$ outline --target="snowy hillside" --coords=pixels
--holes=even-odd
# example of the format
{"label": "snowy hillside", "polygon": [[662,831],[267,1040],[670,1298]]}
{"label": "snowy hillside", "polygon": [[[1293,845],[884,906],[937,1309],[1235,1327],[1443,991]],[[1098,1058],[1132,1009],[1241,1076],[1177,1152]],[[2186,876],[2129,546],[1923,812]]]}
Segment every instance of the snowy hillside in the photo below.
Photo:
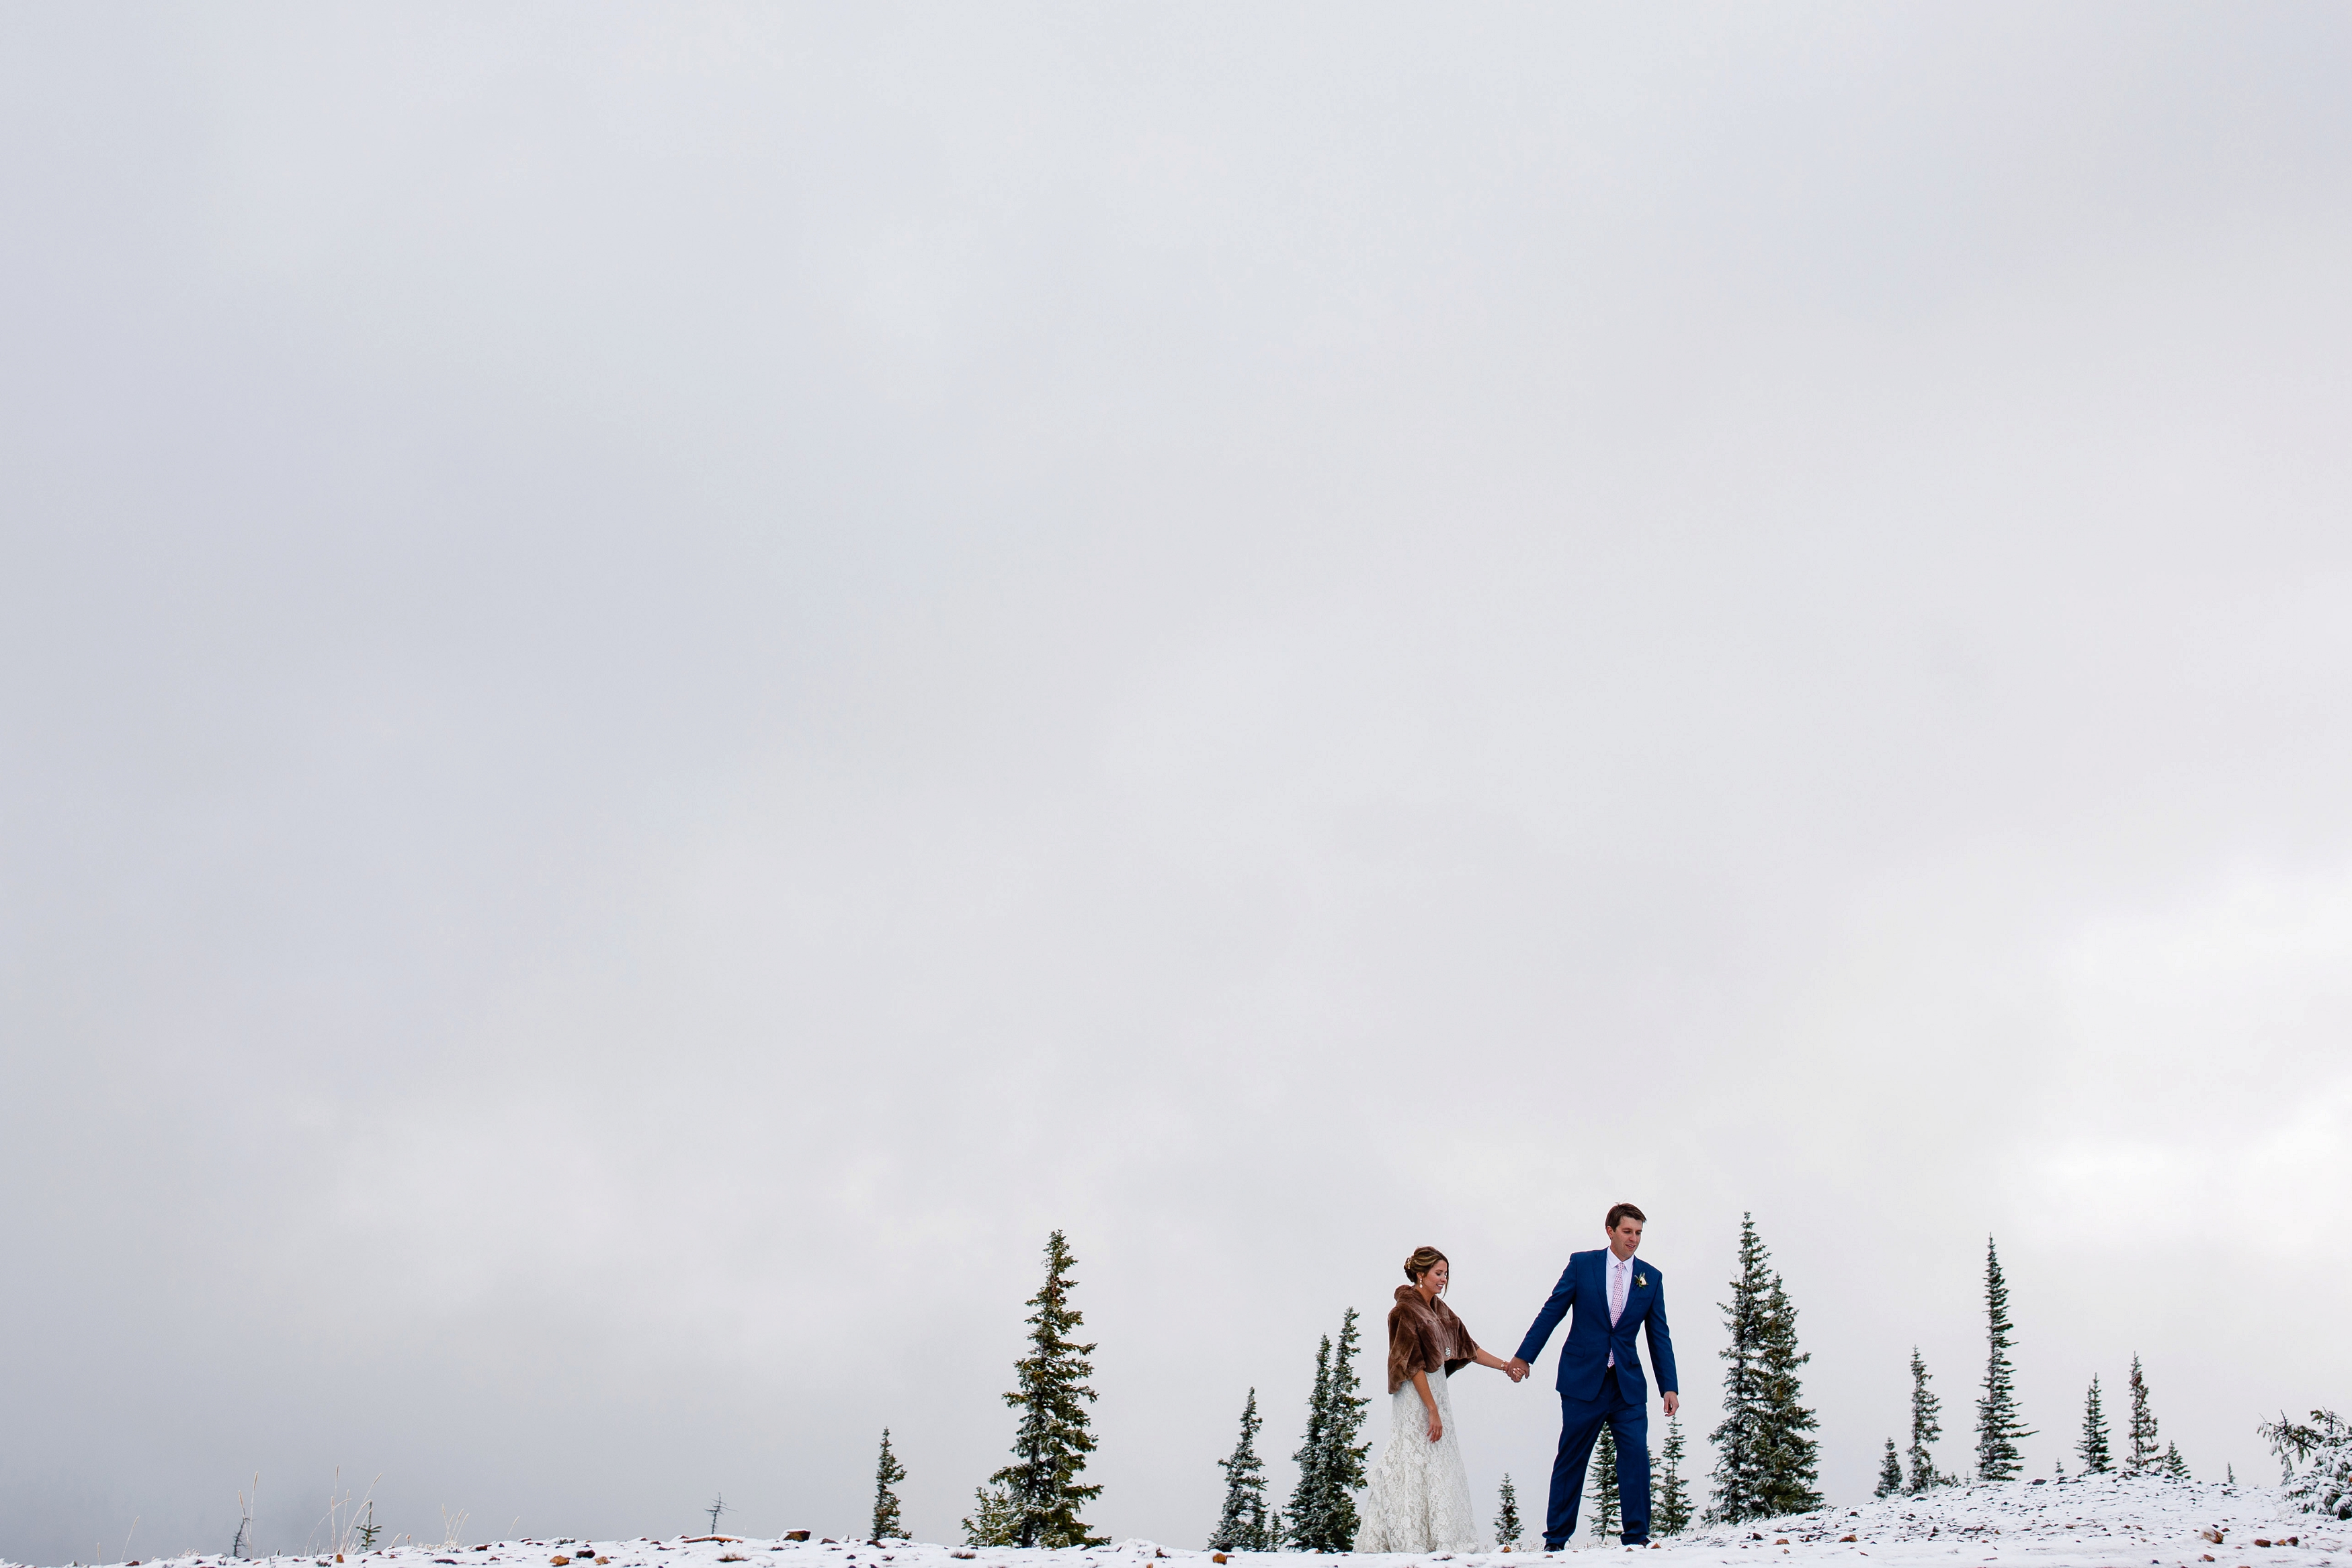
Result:
{"label": "snowy hillside", "polygon": [[[2027,1563],[2063,1568],[2347,1568],[2347,1528],[2313,1515],[2284,1512],[2274,1489],[2181,1482],[2147,1477],[1966,1486],[1772,1521],[1760,1527],[1694,1532],[1643,1552],[1643,1568],[1708,1568],[1783,1556],[1816,1564],[1869,1558],[1871,1568],[1948,1568]],[[803,1542],[708,1537],[589,1542],[572,1540],[503,1542],[465,1548],[404,1547],[352,1556],[345,1568],[478,1568],[514,1564],[548,1568],[1132,1568],[1150,1562],[1207,1565],[1209,1553],[1130,1540],[1101,1550],[1026,1551],[820,1540]],[[1492,1568],[1546,1559],[1539,1553],[1369,1557],[1361,1562],[1402,1565],[1428,1561]],[[1236,1553],[1232,1568],[1302,1568],[1313,1560],[1296,1554]],[[229,1568],[233,1559],[201,1555],[152,1561],[140,1568]],[[276,1559],[284,1568],[332,1568],[339,1559],[331,1552]],[[1587,1544],[1581,1552],[1620,1553],[1629,1549]]]}

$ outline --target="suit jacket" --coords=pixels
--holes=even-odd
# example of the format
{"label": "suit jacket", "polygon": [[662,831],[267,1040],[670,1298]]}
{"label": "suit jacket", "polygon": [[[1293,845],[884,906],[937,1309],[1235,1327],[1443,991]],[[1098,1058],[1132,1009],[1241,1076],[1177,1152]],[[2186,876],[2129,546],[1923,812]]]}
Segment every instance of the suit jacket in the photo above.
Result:
{"label": "suit jacket", "polygon": [[1559,1358],[1556,1387],[1561,1394],[1589,1400],[1600,1398],[1612,1350],[1621,1395],[1632,1405],[1646,1403],[1647,1385],[1635,1352],[1636,1329],[1645,1333],[1661,1391],[1679,1393],[1659,1270],[1635,1256],[1623,1312],[1613,1326],[1610,1322],[1605,1265],[1610,1252],[1603,1249],[1573,1254],[1556,1288],[1531,1325],[1516,1355],[1532,1365],[1562,1317],[1576,1309]]}

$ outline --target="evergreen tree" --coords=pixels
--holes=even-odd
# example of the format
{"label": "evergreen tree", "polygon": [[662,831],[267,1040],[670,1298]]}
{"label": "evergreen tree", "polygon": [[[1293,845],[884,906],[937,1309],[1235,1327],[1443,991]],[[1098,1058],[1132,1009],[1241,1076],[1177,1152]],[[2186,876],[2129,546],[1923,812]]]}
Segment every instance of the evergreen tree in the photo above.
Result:
{"label": "evergreen tree", "polygon": [[1983,1395],[1978,1403],[1978,1478],[1982,1480],[2006,1480],[2017,1478],[2023,1469],[2019,1442],[2035,1433],[2022,1427],[2012,1385],[2012,1370],[2009,1356],[2012,1330],[2009,1318],[2006,1285],[1992,1239],[1989,1235],[1986,1272],[1989,1353]]}
{"label": "evergreen tree", "polygon": [[1654,1534],[1667,1536],[1679,1534],[1690,1525],[1693,1512],[1685,1481],[1681,1474],[1685,1452],[1685,1440],[1678,1416],[1669,1418],[1666,1437],[1657,1469],[1654,1490],[1652,1524]]}
{"label": "evergreen tree", "polygon": [[2282,1502],[2291,1510],[2340,1521],[2352,1519],[2352,1425],[2331,1409],[2311,1409],[2308,1423],[2291,1421],[2283,1410],[2276,1421],[2261,1423],[2255,1430],[2266,1439],[2282,1466]]}
{"label": "evergreen tree", "polygon": [[[999,1543],[1028,1548],[1105,1545],[1108,1539],[1090,1536],[1076,1510],[1098,1497],[1101,1486],[1077,1484],[1088,1454],[1097,1446],[1084,1403],[1097,1396],[1082,1381],[1093,1370],[1087,1358],[1097,1346],[1072,1343],[1067,1334],[1083,1324],[1083,1315],[1068,1304],[1076,1282],[1068,1274],[1076,1263],[1061,1230],[1052,1231],[1045,1250],[1047,1279],[1032,1300],[1030,1354],[1016,1363],[1017,1387],[1003,1397],[1021,1414],[1013,1447],[1014,1461],[989,1478],[1008,1514],[1009,1540]],[[980,1495],[982,1518],[988,1518],[992,1499],[985,1490]]]}
{"label": "evergreen tree", "polygon": [[1884,1499],[1902,1491],[1904,1485],[1903,1465],[1893,1437],[1889,1437],[1885,1442],[1885,1448],[1877,1485],[1873,1494],[1875,1499]]}
{"label": "evergreen tree", "polygon": [[2063,1481],[2068,1478],[2063,1467],[2063,1456],[2053,1458],[2053,1479],[2060,1482]]}
{"label": "evergreen tree", "polygon": [[2164,1457],[2158,1468],[2167,1475],[2176,1479],[2186,1481],[2193,1479],[2175,1443],[2168,1442]]}
{"label": "evergreen tree", "polygon": [[1768,1268],[1769,1253],[1758,1236],[1751,1215],[1744,1215],[1731,1301],[1723,1307],[1731,1343],[1719,1354],[1727,1362],[1723,1419],[1712,1435],[1717,1457],[1708,1522],[1729,1523],[1780,1513],[1801,1512],[1819,1506],[1817,1440],[1807,1435],[1819,1425],[1814,1413],[1801,1406],[1799,1370],[1811,1357],[1797,1348],[1796,1314],[1780,1275]]}
{"label": "evergreen tree", "polygon": [[1940,1398],[1928,1388],[1931,1379],[1916,1345],[1912,1356],[1911,1435],[1907,1452],[1909,1469],[1906,1490],[1916,1494],[1939,1485],[1950,1484],[1954,1478],[1937,1471],[1932,1447],[1940,1438]]}
{"label": "evergreen tree", "polygon": [[1763,1371],[1763,1425],[1768,1439],[1759,1500],[1762,1513],[1773,1516],[1803,1512],[1821,1507],[1823,1500],[1812,1484],[1818,1479],[1818,1440],[1807,1434],[1818,1427],[1817,1415],[1799,1403],[1801,1388],[1797,1370],[1810,1361],[1810,1354],[1797,1350],[1796,1312],[1777,1270],[1772,1277],[1766,1299],[1766,1333],[1760,1359]]}
{"label": "evergreen tree", "polygon": [[2101,1386],[2095,1375],[2091,1381],[2086,1396],[2082,1437],[2076,1449],[2086,1474],[2103,1473],[2112,1469],[2109,1427],[2103,1410]]}
{"label": "evergreen tree", "polygon": [[1249,1392],[1242,1417],[1240,1437],[1231,1457],[1217,1462],[1226,1472],[1226,1489],[1223,1512],[1208,1545],[1212,1551],[1273,1551],[1265,1499],[1266,1486],[1262,1462],[1255,1448],[1255,1439],[1263,1424],[1256,1409],[1254,1386]]}
{"label": "evergreen tree", "polygon": [[1013,1546],[1019,1513],[1007,1489],[999,1483],[975,1489],[976,1513],[961,1521],[967,1545],[973,1548]]}
{"label": "evergreen tree", "polygon": [[1499,1491],[1499,1509],[1494,1522],[1497,1544],[1506,1551],[1515,1548],[1522,1537],[1523,1528],[1517,1506],[1515,1487],[1507,1471],[1502,1478]]}
{"label": "evergreen tree", "polygon": [[1726,1362],[1722,1418],[1710,1436],[1717,1453],[1712,1500],[1705,1519],[1711,1523],[1736,1523],[1765,1513],[1761,1500],[1769,1439],[1763,1423],[1767,1298],[1769,1285],[1769,1255],[1758,1234],[1750,1214],[1744,1214],[1730,1301],[1722,1305],[1730,1343],[1718,1354]]}
{"label": "evergreen tree", "polygon": [[900,1503],[893,1489],[895,1484],[904,1479],[907,1473],[895,1456],[890,1442],[889,1429],[885,1427],[882,1434],[877,1474],[877,1490],[871,1525],[871,1537],[876,1541],[905,1538],[905,1533],[900,1516]]}
{"label": "evergreen tree", "polygon": [[2148,1392],[2142,1372],[2140,1359],[2134,1355],[2129,1380],[2130,1407],[2128,1431],[2130,1448],[2124,1465],[2126,1472],[2137,1472],[2156,1467],[2161,1457],[2157,1446],[2158,1425],[2150,1406]]}
{"label": "evergreen tree", "polygon": [[1324,1490],[1321,1472],[1325,1462],[1325,1437],[1329,1420],[1331,1341],[1326,1334],[1319,1341],[1305,1435],[1301,1446],[1292,1458],[1299,1469],[1284,1525],[1283,1544],[1304,1550],[1320,1550],[1316,1543],[1325,1538],[1318,1511]]}
{"label": "evergreen tree", "polygon": [[1353,1364],[1361,1340],[1357,1309],[1345,1310],[1341,1332],[1334,1349],[1326,1433],[1328,1459],[1324,1471],[1332,1552],[1350,1552],[1360,1525],[1354,1499],[1366,1482],[1366,1459],[1370,1444],[1356,1441],[1367,1419],[1370,1398],[1358,1393],[1360,1379]]}
{"label": "evergreen tree", "polygon": [[1355,1359],[1361,1340],[1357,1309],[1347,1308],[1337,1343],[1325,1337],[1318,1351],[1317,1386],[1310,1406],[1307,1438],[1297,1456],[1301,1473],[1290,1504],[1289,1543],[1302,1550],[1334,1552],[1351,1551],[1359,1525],[1354,1495],[1363,1485],[1369,1444],[1357,1442],[1370,1399],[1360,1395]]}
{"label": "evergreen tree", "polygon": [[1603,1422],[1593,1451],[1592,1476],[1593,1497],[1591,1510],[1594,1542],[1601,1542],[1622,1533],[1619,1491],[1619,1469],[1612,1427]]}

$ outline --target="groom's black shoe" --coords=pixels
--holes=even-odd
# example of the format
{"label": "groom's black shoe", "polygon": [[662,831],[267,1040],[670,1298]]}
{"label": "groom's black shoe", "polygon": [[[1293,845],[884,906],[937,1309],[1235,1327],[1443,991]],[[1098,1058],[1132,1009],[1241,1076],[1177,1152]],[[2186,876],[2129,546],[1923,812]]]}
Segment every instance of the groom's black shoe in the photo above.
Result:
{"label": "groom's black shoe", "polygon": [[1544,1543],[1543,1550],[1548,1552],[1556,1552],[1565,1549],[1565,1542],[1547,1540]]}

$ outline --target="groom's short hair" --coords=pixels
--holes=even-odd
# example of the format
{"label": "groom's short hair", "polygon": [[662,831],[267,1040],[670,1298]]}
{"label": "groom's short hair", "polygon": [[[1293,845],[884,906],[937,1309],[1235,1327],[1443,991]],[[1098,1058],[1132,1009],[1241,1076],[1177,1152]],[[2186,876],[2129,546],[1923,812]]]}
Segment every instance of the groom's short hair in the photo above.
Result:
{"label": "groom's short hair", "polygon": [[1622,1219],[1629,1218],[1646,1226],[1646,1217],[1639,1207],[1630,1203],[1619,1203],[1610,1207],[1604,1227],[1613,1233]]}

